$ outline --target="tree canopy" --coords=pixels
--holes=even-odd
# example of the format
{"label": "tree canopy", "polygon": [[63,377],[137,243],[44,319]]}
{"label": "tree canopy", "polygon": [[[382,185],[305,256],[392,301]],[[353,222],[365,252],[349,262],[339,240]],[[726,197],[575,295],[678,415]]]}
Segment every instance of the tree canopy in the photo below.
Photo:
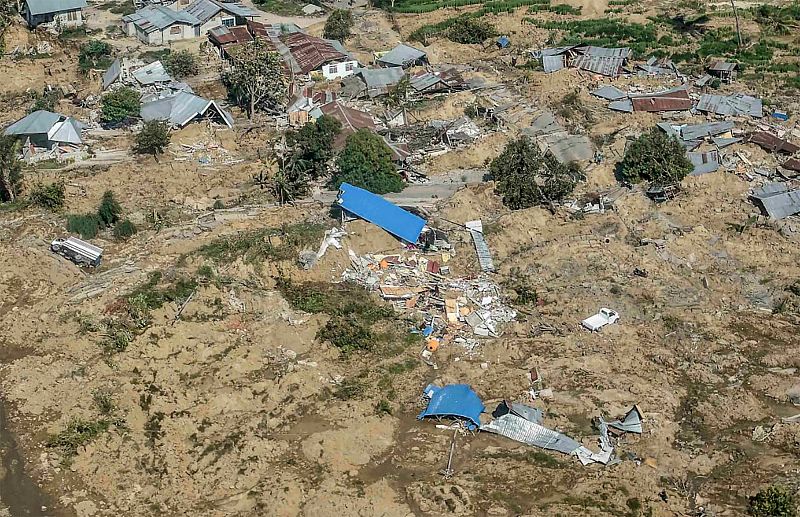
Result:
{"label": "tree canopy", "polygon": [[497,32],[493,25],[485,21],[469,17],[466,17],[458,23],[453,24],[447,31],[446,35],[448,39],[454,42],[464,44],[479,44],[497,35]]}
{"label": "tree canopy", "polygon": [[328,163],[335,153],[334,148],[334,140],[341,130],[341,123],[336,119],[327,115],[323,115],[314,122],[309,122],[297,131],[291,131],[286,134],[287,145],[290,149],[290,158],[295,161],[308,176],[315,179],[322,177],[326,172]]}
{"label": "tree canopy", "polygon": [[655,185],[666,186],[678,184],[687,175],[692,171],[694,167],[686,154],[686,150],[676,137],[667,134],[658,128],[653,128],[647,133],[643,134],[629,146],[618,168],[619,177],[622,181],[633,184],[643,181],[649,181]]}
{"label": "tree canopy", "polygon": [[122,122],[129,118],[139,117],[141,106],[139,93],[131,88],[121,88],[104,95],[101,100],[101,121],[108,123],[117,123]]}
{"label": "tree canopy", "polygon": [[108,227],[112,226],[119,221],[122,210],[112,191],[109,190],[104,193],[97,211],[97,215],[101,223]]}
{"label": "tree canopy", "polygon": [[14,202],[21,191],[22,183],[22,167],[19,158],[20,141],[14,136],[0,136],[0,202]]}
{"label": "tree canopy", "polygon": [[326,39],[332,39],[342,41],[346,40],[351,34],[351,30],[354,23],[352,15],[349,10],[341,9],[335,9],[329,16],[325,24],[323,34]]}
{"label": "tree canopy", "polygon": [[168,53],[162,60],[162,63],[169,74],[173,77],[179,79],[199,74],[199,65],[197,56],[188,50],[181,50]]}
{"label": "tree canopy", "polygon": [[550,153],[542,154],[538,147],[525,136],[508,143],[502,153],[490,163],[490,172],[496,183],[496,190],[502,197],[503,203],[511,209],[521,209],[539,205],[550,205],[554,202],[562,200],[572,192],[576,184],[582,177],[579,169],[573,164],[566,165],[561,163]]}
{"label": "tree canopy", "polygon": [[229,96],[232,101],[247,111],[248,117],[252,118],[256,110],[261,110],[274,113],[280,111],[287,94],[287,85],[284,75],[283,60],[262,39],[258,38],[245,44],[235,53],[232,68],[222,74],[222,80],[228,91]]}
{"label": "tree canopy", "polygon": [[92,40],[81,46],[78,61],[79,70],[84,74],[93,69],[103,69],[109,66],[111,61],[110,57],[112,48],[110,44],[104,41],[96,40]]}
{"label": "tree canopy", "polygon": [[136,154],[152,154],[155,158],[158,154],[162,154],[169,144],[171,136],[169,132],[169,123],[165,121],[155,120],[146,121],[138,134],[136,135],[133,149]]}
{"label": "tree canopy", "polygon": [[347,137],[344,149],[340,152],[336,162],[338,171],[333,177],[333,185],[337,188],[344,182],[366,189],[377,194],[383,194],[391,192],[399,192],[405,187],[402,178],[396,170],[392,158],[392,152],[380,136],[366,129],[362,129]]}

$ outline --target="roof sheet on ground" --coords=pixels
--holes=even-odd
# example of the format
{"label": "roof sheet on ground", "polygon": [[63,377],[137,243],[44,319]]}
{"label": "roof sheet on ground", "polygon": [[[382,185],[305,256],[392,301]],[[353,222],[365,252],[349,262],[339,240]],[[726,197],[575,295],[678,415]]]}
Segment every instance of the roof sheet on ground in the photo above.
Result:
{"label": "roof sheet on ground", "polygon": [[337,203],[346,211],[369,222],[378,226],[396,237],[410,243],[416,243],[425,224],[425,220],[401,208],[378,195],[347,183],[343,183],[340,187]]}
{"label": "roof sheet on ground", "polygon": [[484,409],[483,403],[471,387],[465,384],[452,384],[441,387],[431,384],[424,389],[424,396],[430,399],[428,405],[418,416],[418,420],[427,417],[457,417],[466,420],[471,423],[468,427],[474,429],[480,426],[480,415]]}
{"label": "roof sheet on ground", "polygon": [[401,43],[395,47],[386,54],[379,58],[378,62],[392,66],[404,66],[426,57],[427,54],[423,51]]}

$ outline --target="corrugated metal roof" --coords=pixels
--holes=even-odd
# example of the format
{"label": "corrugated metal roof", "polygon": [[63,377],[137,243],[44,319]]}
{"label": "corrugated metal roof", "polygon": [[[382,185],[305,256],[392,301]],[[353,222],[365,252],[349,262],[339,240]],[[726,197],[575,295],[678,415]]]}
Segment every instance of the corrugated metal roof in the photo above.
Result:
{"label": "corrugated metal roof", "polygon": [[360,129],[369,129],[374,131],[376,127],[372,116],[368,113],[345,106],[337,101],[333,101],[319,107],[323,114],[335,118],[341,122],[342,126],[342,132],[345,136]]}
{"label": "corrugated metal roof", "polygon": [[390,86],[396,85],[404,77],[405,73],[402,67],[391,67],[389,68],[373,69],[363,68],[356,72],[360,75],[368,90],[384,90]]}
{"label": "corrugated metal roof", "polygon": [[33,15],[39,15],[86,8],[87,4],[86,0],[25,0],[28,12]]}
{"label": "corrugated metal roof", "polygon": [[64,120],[55,123],[48,133],[48,140],[61,143],[80,144],[82,143],[81,130],[86,126],[69,117]]}
{"label": "corrugated metal roof", "polygon": [[696,176],[713,172],[719,169],[720,163],[719,153],[716,151],[711,151],[707,152],[690,152],[686,154],[692,163],[695,169],[689,174],[692,176]]}
{"label": "corrugated metal roof", "polygon": [[691,109],[692,103],[687,90],[679,87],[661,92],[631,96],[631,102],[635,111],[655,112],[668,111],[681,111]]}
{"label": "corrugated metal roof", "polygon": [[733,144],[741,142],[743,140],[741,137],[727,138],[712,137],[712,141],[717,147],[722,148],[726,147]]}
{"label": "corrugated metal roof", "polygon": [[793,154],[799,150],[800,150],[800,146],[774,135],[764,131],[756,131],[750,134],[747,141],[758,145],[766,150],[774,152],[784,152],[789,154]]}
{"label": "corrugated metal roof", "polygon": [[332,40],[326,40],[301,33],[293,33],[283,38],[282,41],[286,46],[297,64],[302,73],[308,73],[312,71],[320,69],[323,65],[331,63],[352,60],[352,58],[345,53],[338,49],[332,44]]}
{"label": "corrugated metal roof", "polygon": [[788,170],[790,170],[800,172],[800,159],[796,158],[791,158],[782,164],[782,167]]}
{"label": "corrugated metal roof", "polygon": [[[425,220],[403,209],[381,197],[366,190],[346,183],[342,183],[336,202],[346,211],[379,227],[398,238],[409,243],[416,243],[425,224]],[[428,406],[432,410],[449,405],[440,406],[437,404],[432,407]],[[429,416],[426,409],[421,416]],[[444,394],[451,393],[447,390]]]}
{"label": "corrugated metal roof", "polygon": [[232,128],[233,122],[232,116],[221,108],[215,101],[202,98],[182,90],[175,95],[143,104],[141,108],[141,116],[143,120],[168,120],[174,127],[183,127],[197,117],[206,116],[211,108],[220,115],[226,125]]}
{"label": "corrugated metal roof", "polygon": [[542,57],[543,69],[545,73],[552,73],[561,70],[565,67],[565,59],[563,55],[559,54],[560,55],[547,55]]}
{"label": "corrugated metal roof", "polygon": [[160,61],[155,61],[138,69],[133,72],[134,79],[142,85],[149,85],[159,83],[171,82],[172,80],[171,76],[169,75]]}
{"label": "corrugated metal roof", "polygon": [[123,17],[123,21],[127,23],[132,23],[145,33],[150,33],[158,30],[162,30],[174,24],[184,24],[194,26],[202,24],[196,17],[185,11],[177,11],[161,5],[151,5],[143,8],[130,15]]}
{"label": "corrugated metal roof", "polygon": [[380,63],[387,66],[407,66],[421,59],[426,58],[427,54],[423,51],[401,43],[377,60]]}
{"label": "corrugated metal roof", "polygon": [[230,14],[245,18],[254,17],[258,14],[242,4],[227,2],[220,2],[213,0],[196,0],[183,10],[198,19],[201,23],[205,23],[215,16],[222,10]]}
{"label": "corrugated metal roof", "polygon": [[734,121],[722,121],[716,122],[693,125],[687,125],[681,128],[680,133],[682,139],[687,140],[695,140],[711,136],[715,136],[732,130],[735,126]]}
{"label": "corrugated metal roof", "polygon": [[529,128],[522,129],[522,133],[528,136],[535,136],[546,135],[558,132],[564,131],[563,127],[557,122],[553,113],[549,111],[545,111],[534,120]]}
{"label": "corrugated metal roof", "polygon": [[587,46],[583,47],[577,47],[575,50],[582,53],[587,56],[607,58],[616,58],[629,59],[632,53],[631,49],[626,47],[618,48],[610,48],[591,46]]}
{"label": "corrugated metal roof", "polygon": [[711,82],[714,78],[711,75],[707,74],[702,75],[704,76],[699,77],[695,83],[695,86],[700,87],[702,87],[706,85]]}
{"label": "corrugated metal roof", "polygon": [[5,135],[20,135],[43,134],[47,134],[53,126],[60,120],[67,118],[62,115],[44,110],[39,110],[30,114],[7,127],[4,132]]}
{"label": "corrugated metal roof", "polygon": [[617,101],[609,102],[608,108],[615,111],[625,112],[628,113],[633,112],[634,108],[630,98]]}
{"label": "corrugated metal roof", "polygon": [[102,81],[104,91],[106,89],[118,79],[121,73],[121,62],[118,57],[107,70],[104,74]]}
{"label": "corrugated metal roof", "polygon": [[729,115],[736,116],[748,115],[753,117],[760,118],[763,116],[763,109],[761,99],[742,94],[735,94],[727,96],[721,95],[703,94],[695,108],[699,111],[708,112],[725,116]]}
{"label": "corrugated metal roof", "polygon": [[787,185],[780,183],[772,183],[763,186],[762,188],[754,190],[751,198],[755,204],[759,206],[764,214],[774,219],[781,219],[795,214],[800,213],[800,190],[789,191]]}
{"label": "corrugated metal roof", "polygon": [[208,36],[209,40],[216,44],[224,46],[230,44],[245,43],[253,40],[253,38],[246,26],[230,27],[221,26],[212,29],[209,31]]}
{"label": "corrugated metal roof", "polygon": [[594,158],[594,154],[591,141],[587,135],[568,135],[564,136],[555,134],[543,138],[547,148],[555,157],[560,162],[565,164],[576,161],[589,161]]}
{"label": "corrugated metal roof", "polygon": [[480,427],[481,431],[486,431],[498,434],[522,443],[567,454],[572,454],[582,447],[580,443],[569,437],[534,422],[510,413],[507,413]]}
{"label": "corrugated metal roof", "polygon": [[613,77],[617,77],[620,73],[626,59],[625,57],[617,56],[610,56],[590,55],[587,54],[575,56],[571,65],[580,69],[607,76]]}
{"label": "corrugated metal roof", "polygon": [[739,65],[736,63],[721,61],[715,61],[707,70],[716,71],[722,71],[729,72],[735,70]]}
{"label": "corrugated metal roof", "polygon": [[624,99],[627,95],[627,94],[615,86],[605,85],[589,93],[593,95],[606,100],[613,101]]}

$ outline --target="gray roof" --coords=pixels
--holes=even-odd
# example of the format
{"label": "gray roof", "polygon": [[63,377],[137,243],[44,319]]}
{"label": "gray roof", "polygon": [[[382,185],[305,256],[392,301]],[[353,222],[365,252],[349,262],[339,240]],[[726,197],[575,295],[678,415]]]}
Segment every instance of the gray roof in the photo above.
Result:
{"label": "gray roof", "polygon": [[618,88],[614,86],[607,85],[602,87],[589,93],[593,95],[610,101],[614,101],[621,100],[627,97],[627,94]]}
{"label": "gray roof", "polygon": [[789,191],[787,186],[782,183],[771,183],[753,191],[751,198],[755,204],[757,204],[765,214],[774,219],[781,219],[800,212],[800,190]]}
{"label": "gray roof", "polygon": [[610,48],[590,46],[576,48],[577,50],[587,56],[607,58],[617,58],[628,59],[631,55],[631,49],[626,47],[624,48]]}
{"label": "gray roof", "polygon": [[554,133],[564,131],[563,127],[557,122],[553,113],[549,111],[545,111],[534,120],[529,128],[522,129],[522,133],[527,136],[534,136],[545,135]]}
{"label": "gray roof", "polygon": [[415,48],[401,43],[395,47],[386,54],[377,60],[380,63],[392,66],[405,66],[418,60],[427,57],[425,52]]}
{"label": "gray roof", "polygon": [[183,11],[188,13],[199,20],[201,23],[205,23],[216,15],[221,11],[225,11],[236,16],[245,17],[254,17],[258,14],[242,4],[234,3],[221,2],[214,0],[196,0]]}
{"label": "gray roof", "polygon": [[712,141],[717,147],[722,148],[726,147],[733,144],[741,142],[743,140],[741,137],[727,138],[712,137]]}
{"label": "gray roof", "polygon": [[702,87],[709,83],[714,79],[712,75],[706,74],[702,75],[704,76],[699,77],[695,83],[695,86],[700,87]]}
{"label": "gray roof", "polygon": [[633,106],[632,101],[628,98],[616,101],[609,102],[608,108],[615,111],[619,111],[628,113],[633,112]]}
{"label": "gray roof", "polygon": [[565,67],[565,60],[563,55],[559,54],[560,55],[545,55],[542,57],[542,61],[544,72],[549,73],[555,72],[560,70]]}
{"label": "gray roof", "polygon": [[123,17],[123,21],[127,23],[133,23],[147,34],[156,31],[160,31],[177,23],[195,26],[201,24],[200,20],[191,14],[185,11],[177,11],[161,5],[151,5],[143,8],[132,14]]}
{"label": "gray roof", "polygon": [[33,15],[38,15],[80,9],[87,7],[87,3],[86,0],[25,0],[28,12]]}
{"label": "gray roof", "polygon": [[695,140],[710,136],[715,136],[732,130],[735,126],[734,121],[722,121],[703,124],[692,125],[688,125],[680,129],[680,136],[685,140]]}
{"label": "gray roof", "polygon": [[432,72],[427,72],[421,75],[412,77],[410,80],[410,86],[416,91],[422,91],[431,87],[435,85],[440,82],[443,82],[441,78]]}
{"label": "gray roof", "polygon": [[720,163],[720,158],[717,151],[711,151],[707,152],[690,152],[686,154],[692,163],[695,169],[690,174],[690,176],[696,176],[713,172],[719,169]]}
{"label": "gray roof", "polygon": [[367,68],[359,69],[358,73],[366,85],[368,90],[381,89],[397,84],[404,77],[405,73],[402,67],[392,67],[380,69],[369,69]]}
{"label": "gray roof", "polygon": [[736,63],[720,61],[716,61],[707,69],[715,71],[731,71],[735,70],[739,65]]}
{"label": "gray roof", "polygon": [[211,108],[218,113],[230,128],[233,124],[232,116],[221,108],[215,101],[205,99],[184,91],[180,91],[175,95],[143,104],[141,110],[141,116],[143,120],[168,120],[174,127],[183,127],[197,117],[206,115]]}
{"label": "gray roof", "polygon": [[600,419],[607,427],[611,427],[618,430],[637,434],[641,434],[643,430],[642,425],[642,414],[635,404],[626,414],[622,420],[604,421],[601,416]]}
{"label": "gray roof", "polygon": [[584,135],[568,135],[564,136],[555,134],[545,138],[548,149],[560,163],[567,163],[575,161],[588,161],[594,159],[594,153],[591,142],[588,136]]}
{"label": "gray roof", "polygon": [[4,132],[5,135],[19,135],[46,134],[54,125],[65,117],[55,113],[44,110],[39,110],[30,114],[7,127]]}
{"label": "gray roof", "polygon": [[171,82],[172,80],[171,76],[167,73],[163,65],[160,61],[155,61],[140,68],[133,72],[133,77],[142,85],[149,85],[157,83],[162,83]]}
{"label": "gray roof", "polygon": [[574,67],[584,70],[603,75],[613,77],[618,76],[626,58],[619,56],[599,56],[589,54],[576,56],[572,63]]}
{"label": "gray roof", "polygon": [[118,57],[107,70],[104,74],[102,82],[104,91],[106,89],[118,79],[121,73],[121,62]]}
{"label": "gray roof", "polygon": [[758,118],[763,116],[762,100],[743,94],[734,94],[729,96],[705,94],[701,96],[696,108],[697,111],[710,112],[719,115],[732,115],[734,116],[747,115]]}

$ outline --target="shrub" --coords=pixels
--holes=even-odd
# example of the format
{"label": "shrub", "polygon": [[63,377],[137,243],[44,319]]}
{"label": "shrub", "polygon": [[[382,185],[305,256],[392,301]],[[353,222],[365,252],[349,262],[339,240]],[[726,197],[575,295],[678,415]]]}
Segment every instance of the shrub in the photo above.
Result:
{"label": "shrub", "polygon": [[14,135],[0,136],[0,202],[14,202],[21,191],[23,175],[21,163],[19,159],[19,153],[20,143]]}
{"label": "shrub", "polygon": [[180,50],[180,51],[168,53],[161,61],[168,73],[173,77],[179,79],[199,74],[199,63],[196,55],[187,50]]}
{"label": "shrub", "polygon": [[63,208],[65,200],[65,185],[63,181],[59,181],[47,185],[39,184],[34,186],[29,196],[31,202],[34,204],[52,211],[57,211]]}
{"label": "shrub", "polygon": [[50,88],[52,89],[45,88],[41,94],[37,95],[29,111],[31,113],[39,110],[56,111],[56,106],[58,102],[62,97],[62,93],[60,89],[56,88]]}
{"label": "shrub", "polygon": [[109,190],[104,193],[97,214],[100,223],[108,227],[112,226],[119,221],[122,210],[120,205],[116,200],[113,192]]}
{"label": "shrub", "polygon": [[169,122],[160,120],[151,120],[144,123],[143,127],[135,137],[133,151],[137,154],[151,154],[154,158],[159,154],[163,154],[170,142]]}
{"label": "shrub", "polygon": [[576,166],[560,164],[551,153],[543,154],[526,136],[508,143],[503,152],[490,163],[490,172],[496,183],[496,190],[502,197],[504,204],[512,209],[520,209],[540,205],[549,205],[564,198],[572,192],[577,182],[582,176]]}
{"label": "shrub", "polygon": [[655,185],[664,186],[674,185],[678,183],[693,170],[693,166],[686,155],[686,150],[676,137],[667,134],[659,128],[653,128],[651,131],[642,135],[630,145],[618,167],[619,178],[624,182],[634,184],[643,181],[649,181]]}
{"label": "shrub", "polygon": [[797,507],[794,494],[790,489],[778,485],[774,485],[763,490],[759,491],[756,495],[749,498],[748,514],[754,517],[796,517],[797,513]]}
{"label": "shrub", "polygon": [[459,23],[455,24],[448,29],[447,34],[448,39],[454,42],[464,44],[479,44],[497,35],[497,32],[491,24],[482,20],[471,18],[465,18]]}
{"label": "shrub", "polygon": [[59,449],[67,462],[76,455],[80,447],[84,447],[98,436],[108,430],[110,422],[106,420],[92,421],[85,420],[78,418],[74,418],[67,424],[66,428],[56,435],[50,437],[47,442],[47,447]]}
{"label": "shrub", "polygon": [[344,182],[366,189],[377,194],[383,194],[391,192],[400,192],[404,186],[403,180],[396,170],[392,158],[392,152],[381,137],[369,130],[362,129],[347,137],[344,150],[339,154],[336,164],[339,171],[333,177],[333,185],[337,188]]}
{"label": "shrub", "polygon": [[79,69],[83,74],[88,73],[89,70],[101,68],[107,68],[111,62],[110,57],[112,48],[110,44],[106,42],[97,40],[92,40],[82,46],[78,58],[78,63]]}
{"label": "shrub", "polygon": [[121,88],[104,95],[101,100],[101,121],[108,123],[120,123],[130,118],[139,117],[141,106],[139,93],[131,88]]}
{"label": "shrub", "polygon": [[137,228],[129,219],[125,219],[116,224],[113,233],[114,237],[119,240],[126,240],[132,236],[137,232]]}
{"label": "shrub", "polygon": [[71,233],[79,234],[84,239],[90,239],[96,236],[101,226],[101,222],[97,214],[91,213],[79,215],[69,215],[67,222],[67,230]]}
{"label": "shrub", "polygon": [[323,34],[326,39],[332,39],[342,41],[346,40],[351,34],[351,30],[354,22],[350,11],[343,9],[336,9],[331,13],[326,21]]}

